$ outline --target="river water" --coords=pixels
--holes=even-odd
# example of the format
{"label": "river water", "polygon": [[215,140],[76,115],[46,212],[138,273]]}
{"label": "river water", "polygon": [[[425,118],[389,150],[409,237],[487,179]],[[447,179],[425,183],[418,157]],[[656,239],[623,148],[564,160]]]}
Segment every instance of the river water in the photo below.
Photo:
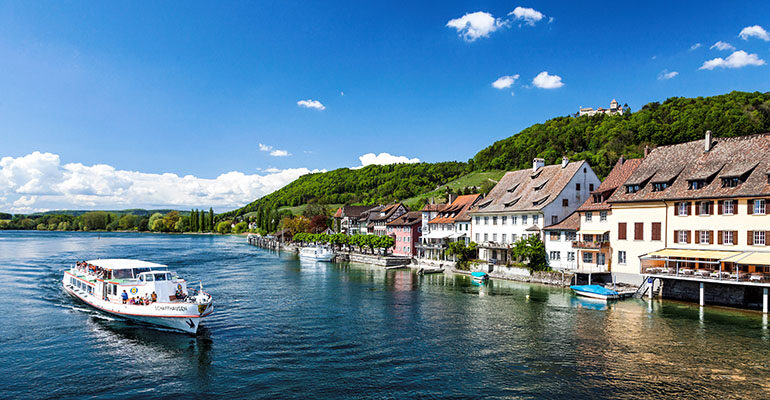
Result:
{"label": "river water", "polygon": [[[244,237],[224,236],[102,233],[0,232],[0,398],[223,398],[369,399],[440,398],[589,399],[732,398],[770,398],[770,335],[767,320],[762,314],[672,302],[628,300],[606,306],[573,297],[568,290],[496,280],[480,288],[464,276],[417,276],[409,270],[388,271],[363,265],[302,263],[293,255],[270,252],[246,245]],[[77,259],[134,257],[167,264],[190,281],[202,281],[215,300],[216,312],[205,320],[197,337],[130,324],[95,312],[62,293],[61,272]]]}

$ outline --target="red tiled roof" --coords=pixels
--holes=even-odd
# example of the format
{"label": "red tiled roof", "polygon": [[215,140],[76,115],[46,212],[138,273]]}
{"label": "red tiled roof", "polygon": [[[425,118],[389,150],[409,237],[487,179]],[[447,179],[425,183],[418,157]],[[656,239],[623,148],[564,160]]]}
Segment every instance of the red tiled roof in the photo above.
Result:
{"label": "red tiled roof", "polygon": [[468,211],[472,205],[476,203],[481,198],[481,194],[474,194],[470,195],[461,195],[450,204],[445,206],[442,210],[439,211],[439,215],[428,222],[432,224],[446,224],[453,223],[457,221],[470,221],[470,216],[468,215]]}
{"label": "red tiled roof", "polygon": [[580,215],[576,212],[574,212],[560,222],[556,224],[544,227],[543,230],[572,230],[576,231],[580,229]]}
{"label": "red tiled roof", "polygon": [[627,160],[619,159],[609,174],[596,190],[592,194],[601,194],[603,198],[602,202],[595,203],[591,195],[578,209],[578,211],[609,210],[612,207],[607,203],[607,199],[617,188],[621,186],[643,161],[643,159],[633,159]]}
{"label": "red tiled roof", "polygon": [[400,226],[407,225],[411,226],[412,225],[421,223],[422,219],[422,213],[419,211],[411,211],[402,215],[390,222],[385,225],[392,226]]}

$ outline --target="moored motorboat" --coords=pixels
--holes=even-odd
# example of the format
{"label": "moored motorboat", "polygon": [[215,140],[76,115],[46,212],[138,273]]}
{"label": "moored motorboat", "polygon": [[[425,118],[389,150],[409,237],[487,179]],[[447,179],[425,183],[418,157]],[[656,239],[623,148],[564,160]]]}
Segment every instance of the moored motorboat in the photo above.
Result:
{"label": "moored motorboat", "polygon": [[202,283],[199,291],[188,287],[186,281],[173,272],[169,271],[166,265],[131,259],[99,259],[79,262],[63,273],[63,288],[68,294],[99,310],[122,318],[196,334],[202,319],[213,312],[212,296],[202,290]]}
{"label": "moored motorboat", "polygon": [[316,261],[331,261],[334,257],[334,252],[326,247],[316,246],[312,246],[308,247],[301,248],[299,255],[301,259],[311,260]]}
{"label": "moored motorboat", "polygon": [[619,299],[619,294],[617,291],[606,288],[600,285],[572,285],[570,287],[576,295],[591,298],[604,300]]}
{"label": "moored motorboat", "polygon": [[475,282],[482,283],[487,281],[489,277],[487,273],[479,271],[477,271],[471,273],[472,278]]}

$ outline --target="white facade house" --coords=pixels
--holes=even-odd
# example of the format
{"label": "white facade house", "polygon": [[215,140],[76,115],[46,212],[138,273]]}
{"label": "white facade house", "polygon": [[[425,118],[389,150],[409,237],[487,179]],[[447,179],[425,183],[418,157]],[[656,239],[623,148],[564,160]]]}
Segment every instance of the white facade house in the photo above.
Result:
{"label": "white facade house", "polygon": [[545,166],[543,159],[538,158],[534,159],[532,169],[507,172],[487,196],[470,210],[472,240],[479,244],[479,258],[494,263],[507,263],[511,261],[509,247],[519,239],[531,235],[537,235],[542,238],[542,230],[545,226],[557,224],[574,212],[600,183],[599,179],[586,161],[570,162],[565,156],[561,164]]}
{"label": "white facade house", "polygon": [[580,107],[578,115],[581,116],[587,115],[590,116],[597,114],[614,115],[623,115],[623,107],[618,105],[618,102],[614,99],[610,102],[610,107],[607,109],[600,107],[595,110],[590,107]]}
{"label": "white facade house", "polygon": [[446,255],[445,251],[450,242],[462,241],[468,244],[471,240],[471,219],[467,211],[482,198],[480,194],[458,196],[452,203],[438,206],[431,205],[430,209],[422,208],[423,216],[433,211],[429,210],[437,210],[435,217],[428,221],[427,232],[423,231],[420,244],[418,248],[418,258],[438,261],[455,259]]}
{"label": "white facade house", "polygon": [[561,222],[555,225],[551,225],[544,228],[544,242],[549,265],[553,270],[573,270],[577,269],[577,251],[573,246],[573,242],[576,241],[577,231],[580,227],[580,219],[577,213],[573,213]]}

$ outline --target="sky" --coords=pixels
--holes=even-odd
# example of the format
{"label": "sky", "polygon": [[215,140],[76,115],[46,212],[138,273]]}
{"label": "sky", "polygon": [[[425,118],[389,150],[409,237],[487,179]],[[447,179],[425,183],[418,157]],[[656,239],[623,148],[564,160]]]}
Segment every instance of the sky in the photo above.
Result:
{"label": "sky", "polygon": [[25,213],[52,209],[213,208],[218,212],[235,209],[310,172],[397,162],[465,161],[490,144],[550,118],[575,113],[579,107],[607,107],[613,98],[635,110],[647,103],[677,96],[709,96],[734,91],[770,91],[770,2],[679,2],[607,3],[595,8],[573,1],[299,2],[98,2],[97,1],[0,1],[0,212]]}

